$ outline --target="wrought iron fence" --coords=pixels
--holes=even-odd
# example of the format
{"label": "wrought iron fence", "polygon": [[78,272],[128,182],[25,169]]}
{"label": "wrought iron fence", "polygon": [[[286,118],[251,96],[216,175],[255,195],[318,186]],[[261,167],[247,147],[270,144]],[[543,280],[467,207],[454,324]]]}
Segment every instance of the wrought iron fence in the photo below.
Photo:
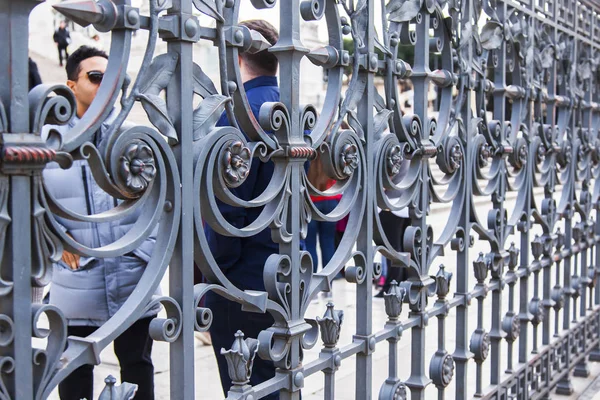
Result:
{"label": "wrought iron fence", "polygon": [[[389,370],[379,392],[380,399],[467,397],[502,399],[547,398],[551,392],[571,393],[570,373],[586,376],[588,360],[600,361],[599,335],[600,269],[599,236],[600,102],[598,98],[600,7],[592,1],[408,0],[280,0],[280,40],[269,49],[279,60],[281,102],[264,105],[259,121],[251,115],[237,63],[239,53],[264,48],[264,39],[238,24],[240,0],[149,0],[149,15],[143,15],[126,0],[72,1],[56,7],[74,22],[112,33],[108,68],[97,96],[87,113],[66,135],[40,139],[43,124],[66,124],[76,112],[73,95],[64,85],[44,85],[27,91],[28,15],[38,0],[0,0],[0,39],[6,55],[0,59],[0,129],[2,136],[0,187],[0,399],[44,399],[75,367],[99,361],[99,352],[158,301],[168,314],[151,322],[152,338],[170,342],[171,399],[194,399],[193,331],[208,328],[212,313],[198,304],[209,289],[242,304],[250,312],[270,312],[276,324],[259,335],[258,354],[277,363],[276,377],[255,387],[236,382],[229,393],[229,399],[257,399],[279,390],[283,399],[299,399],[305,377],[324,372],[324,398],[335,399],[335,375],[339,368],[356,368],[356,399],[372,398],[374,350],[389,352]],[[57,307],[32,302],[32,292],[50,283],[51,266],[64,249],[99,258],[121,256],[137,246],[156,228],[156,249],[136,290],[121,309],[94,334],[86,338],[66,337],[66,321]],[[202,227],[204,221],[223,234],[248,237],[269,226],[281,250],[265,265],[266,292],[241,291],[226,278],[213,258]],[[73,158],[87,158],[102,189],[125,201],[112,212],[93,216],[76,214],[55,201],[44,188],[41,170],[53,160],[67,167]],[[120,219],[134,208],[142,209],[139,219],[124,237],[102,248],[85,248],[59,229],[55,216],[93,223]],[[312,273],[310,256],[299,248],[310,218],[334,222],[348,215],[348,227],[332,261],[320,272]],[[342,325],[342,315],[330,306],[322,319],[311,320],[304,314],[311,299],[330,287],[335,276],[347,263],[346,278],[357,286],[356,327]],[[328,216],[318,212],[308,195],[319,192],[306,181],[303,163],[321,152],[329,174],[338,182],[329,192],[344,193],[341,203]],[[380,252],[406,270],[409,279],[393,286],[385,298],[386,325],[373,326],[372,280],[382,274],[375,253]],[[252,156],[275,161],[278,171],[261,197],[243,202],[228,190],[243,181]],[[305,57],[328,72],[327,89],[323,109],[299,104],[300,62]],[[143,185],[130,185],[134,170],[124,170],[120,161],[133,144],[147,147],[158,173]],[[404,252],[397,252],[383,232],[378,209],[408,209],[411,222],[403,237]],[[194,42],[211,40],[218,49],[221,80],[216,87],[192,60]],[[215,197],[241,207],[265,207],[257,221],[241,230],[229,224],[215,205]],[[150,31],[144,61],[134,83],[125,74],[134,30]],[[303,47],[299,24],[325,19],[330,43],[316,50]],[[96,149],[90,139],[120,97],[120,112],[104,149]],[[140,100],[156,129],[141,127],[119,130],[135,102]],[[414,114],[402,114],[397,81],[410,78],[414,86]],[[442,230],[433,231],[429,210],[435,203],[448,203],[451,211]],[[404,340],[411,340],[411,371],[408,377],[399,376],[398,346]],[[168,268],[170,280],[169,297],[152,296]],[[319,333],[324,347],[316,360],[303,359],[303,350],[317,344]],[[223,111],[240,126],[215,129],[215,117]],[[192,286],[194,259],[211,284]],[[426,333],[437,336],[438,348],[430,357],[425,351]],[[216,27],[201,26],[194,9],[214,19]],[[480,216],[474,204],[477,198],[488,199],[487,215]],[[338,343],[340,329],[355,331],[351,343]],[[272,8],[277,0],[250,0],[256,9]],[[408,175],[398,183],[394,178],[403,162],[410,163]],[[156,41],[168,41],[168,53],[154,57]],[[398,59],[401,48],[414,48],[414,60]],[[430,109],[428,95],[433,86],[440,106]],[[352,54],[343,49],[343,36],[351,37],[355,50]],[[384,92],[378,94],[374,84],[376,74],[384,81]],[[45,348],[35,348],[31,338],[45,338]],[[443,254],[456,262],[439,268]],[[347,89],[343,84],[344,70],[351,70]],[[388,191],[400,190],[401,196],[391,200]],[[48,319],[48,327],[38,325],[42,314]],[[512,192],[517,193],[514,203],[505,199]],[[342,120],[348,121],[351,129],[341,129]],[[241,350],[231,357],[247,357]],[[355,364],[343,361],[355,355]]]}

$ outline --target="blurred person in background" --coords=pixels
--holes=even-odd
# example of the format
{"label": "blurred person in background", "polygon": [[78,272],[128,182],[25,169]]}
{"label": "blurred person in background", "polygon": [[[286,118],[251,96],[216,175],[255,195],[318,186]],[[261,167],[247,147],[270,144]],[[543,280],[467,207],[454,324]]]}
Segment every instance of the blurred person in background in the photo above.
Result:
{"label": "blurred person in background", "polygon": [[59,58],[59,65],[63,67],[63,52],[65,62],[69,58],[69,54],[67,49],[71,41],[70,33],[66,26],[66,21],[61,21],[58,28],[54,31],[53,40],[57,46]]}

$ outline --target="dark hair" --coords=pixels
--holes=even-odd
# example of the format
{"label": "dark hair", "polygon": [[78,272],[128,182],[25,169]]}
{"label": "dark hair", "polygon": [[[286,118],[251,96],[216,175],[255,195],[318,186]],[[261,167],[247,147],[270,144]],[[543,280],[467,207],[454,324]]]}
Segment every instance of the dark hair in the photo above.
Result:
{"label": "dark hair", "polygon": [[107,53],[99,49],[85,45],[80,47],[69,56],[66,63],[66,71],[68,80],[76,81],[78,77],[81,70],[80,66],[81,62],[89,58],[96,57],[102,57],[108,59]]}
{"label": "dark hair", "polygon": [[[276,74],[278,65],[277,57],[273,54],[268,52],[268,50],[264,50],[255,54],[241,53],[241,57],[249,68],[253,72],[257,75],[268,75],[272,76]],[[240,22],[239,24],[260,33],[271,45],[275,45],[279,38],[279,35],[275,27],[266,21],[257,19],[258,20],[249,20]]]}

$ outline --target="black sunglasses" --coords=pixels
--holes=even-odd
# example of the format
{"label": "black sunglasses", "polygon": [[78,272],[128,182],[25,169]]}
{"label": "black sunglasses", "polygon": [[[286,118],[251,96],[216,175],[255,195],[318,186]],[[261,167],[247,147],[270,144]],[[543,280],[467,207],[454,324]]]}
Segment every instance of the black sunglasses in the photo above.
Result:
{"label": "black sunglasses", "polygon": [[97,71],[88,71],[87,74],[89,81],[93,84],[100,84],[102,81],[104,74],[103,72]]}

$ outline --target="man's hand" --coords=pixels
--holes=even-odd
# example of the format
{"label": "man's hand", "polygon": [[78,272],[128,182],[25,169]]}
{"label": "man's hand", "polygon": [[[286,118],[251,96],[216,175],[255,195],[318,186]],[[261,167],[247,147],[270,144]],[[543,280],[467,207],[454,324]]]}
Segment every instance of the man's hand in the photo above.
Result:
{"label": "man's hand", "polygon": [[76,254],[71,253],[65,250],[63,250],[62,259],[62,261],[66,264],[73,270],[77,270],[79,267],[80,256]]}
{"label": "man's hand", "polygon": [[[62,259],[63,262],[73,270],[77,270],[79,268],[80,256],[76,254],[63,250]],[[72,238],[69,234],[68,236]]]}

